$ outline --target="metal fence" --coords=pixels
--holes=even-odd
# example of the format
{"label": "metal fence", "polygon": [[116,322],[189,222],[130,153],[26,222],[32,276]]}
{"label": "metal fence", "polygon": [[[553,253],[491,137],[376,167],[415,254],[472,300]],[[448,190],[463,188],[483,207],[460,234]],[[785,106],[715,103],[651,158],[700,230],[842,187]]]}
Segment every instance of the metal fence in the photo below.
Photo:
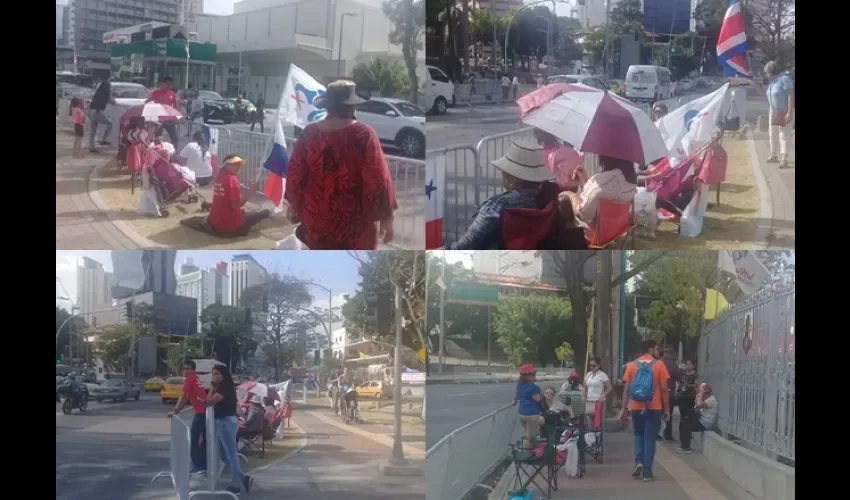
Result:
{"label": "metal fence", "polygon": [[758,292],[737,303],[708,325],[699,342],[699,377],[710,384],[719,404],[718,427],[724,436],[742,441],[768,458],[795,460],[795,353],[794,338],[795,316],[795,288],[778,292],[770,289]]}
{"label": "metal fence", "polygon": [[426,490],[426,500],[459,500],[481,482],[482,477],[488,473],[505,458],[509,444],[518,439],[520,432],[516,408],[510,405],[495,411],[457,429],[444,437],[427,451],[425,469],[426,481],[429,486]]}

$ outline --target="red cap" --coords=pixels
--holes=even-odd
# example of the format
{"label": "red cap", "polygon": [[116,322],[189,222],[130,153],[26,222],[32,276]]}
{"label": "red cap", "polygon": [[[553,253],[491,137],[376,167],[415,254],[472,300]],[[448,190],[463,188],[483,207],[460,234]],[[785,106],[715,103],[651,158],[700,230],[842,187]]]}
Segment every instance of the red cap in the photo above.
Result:
{"label": "red cap", "polygon": [[534,365],[529,363],[530,364],[525,364],[520,367],[520,374],[523,375],[529,375],[535,373],[535,369]]}
{"label": "red cap", "polygon": [[704,394],[712,394],[712,387],[707,383],[703,383],[701,386],[702,390]]}
{"label": "red cap", "polygon": [[569,378],[579,378],[579,376],[577,372],[576,371],[572,371],[569,376]]}

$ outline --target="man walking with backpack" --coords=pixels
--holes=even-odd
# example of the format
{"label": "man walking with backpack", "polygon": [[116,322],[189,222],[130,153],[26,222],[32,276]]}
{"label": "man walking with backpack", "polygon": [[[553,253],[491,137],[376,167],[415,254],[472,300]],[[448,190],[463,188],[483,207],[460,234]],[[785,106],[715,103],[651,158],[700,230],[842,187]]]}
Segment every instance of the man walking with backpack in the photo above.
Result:
{"label": "man walking with backpack", "polygon": [[635,466],[632,476],[647,482],[654,480],[653,467],[656,449],[656,438],[662,422],[670,420],[670,402],[668,388],[669,373],[663,362],[658,361],[659,354],[657,342],[648,339],[643,345],[644,354],[628,365],[624,374],[623,407],[620,418],[625,422],[628,418],[628,413],[630,409],[633,422],[634,438]]}

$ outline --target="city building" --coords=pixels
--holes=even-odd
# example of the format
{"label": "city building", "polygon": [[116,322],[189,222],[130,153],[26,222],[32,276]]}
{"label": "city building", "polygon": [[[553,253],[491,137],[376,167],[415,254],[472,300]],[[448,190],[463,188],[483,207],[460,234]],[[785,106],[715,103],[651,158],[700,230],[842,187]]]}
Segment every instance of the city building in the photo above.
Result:
{"label": "city building", "polygon": [[87,257],[82,257],[81,264],[77,268],[77,306],[81,315],[88,325],[95,326],[101,323],[96,315],[98,311],[108,308],[111,304],[112,273],[105,271],[101,263]]}
{"label": "city building", "polygon": [[113,267],[113,279],[112,298],[121,299],[129,297],[134,293],[154,292],[171,295],[175,293],[177,284],[174,270],[177,250],[116,250],[111,252]]}
{"label": "city building", "polygon": [[204,0],[184,0],[185,11],[184,16],[184,23],[193,23],[197,21],[197,15],[204,15]]}
{"label": "city building", "polygon": [[139,24],[154,22],[177,25],[180,11],[180,3],[173,0],[70,0],[68,11],[68,43],[76,48],[78,61],[77,66],[79,72],[103,78],[109,77],[110,71],[110,53],[103,39],[104,33]]}
{"label": "city building", "polygon": [[644,17],[643,21],[644,29],[648,32],[660,34],[679,34],[687,32],[690,28],[693,7],[692,0],[643,0],[643,5]]}
{"label": "city building", "polygon": [[[220,262],[216,268],[198,269],[191,262],[181,265],[181,274],[177,278],[177,295],[196,299],[197,303],[198,331],[201,330],[200,316],[206,308],[214,304],[230,305],[230,280],[227,274],[227,263]],[[190,271],[184,273],[184,268]],[[198,270],[191,270],[193,268]]]}
{"label": "city building", "polygon": [[56,4],[56,43],[63,46],[66,42],[67,24],[67,16],[68,6],[64,5]]}
{"label": "city building", "polygon": [[[184,263],[180,265],[179,271],[179,275],[181,276],[199,271],[200,267],[194,264],[194,260],[190,257],[184,259]],[[178,289],[180,282],[178,278]]]}
{"label": "city building", "polygon": [[[577,16],[583,27],[587,29],[603,26],[610,17],[610,11],[614,9],[621,0],[585,0],[584,5],[577,4]],[[606,7],[608,10],[606,14]]]}
{"label": "city building", "polygon": [[[213,43],[217,48],[215,74],[211,89],[227,95],[245,92],[250,100],[263,93],[267,106],[276,106],[281,98],[289,65],[294,63],[321,82],[327,82],[343,75],[349,75],[358,62],[368,62],[377,57],[391,57],[401,61],[401,47],[388,42],[392,24],[381,8],[381,2],[374,0],[245,0],[234,4],[234,15],[202,17],[187,25],[189,31],[197,34],[196,41]],[[424,51],[420,51],[419,58],[424,61]]]}
{"label": "city building", "polygon": [[332,331],[331,342],[332,357],[335,359],[343,359],[348,341],[346,328],[339,328]]}
{"label": "city building", "polygon": [[230,297],[231,305],[239,307],[241,303],[242,292],[248,287],[265,283],[268,277],[268,271],[249,254],[239,254],[232,257],[230,265],[231,269],[230,274]]}
{"label": "city building", "polygon": [[148,304],[152,309],[156,324],[155,325],[157,333],[161,334],[184,335],[192,335],[198,332],[197,310],[198,306],[195,298],[157,292],[144,292],[135,295],[123,302],[131,301],[134,305]]}
{"label": "city building", "polygon": [[690,31],[696,32],[696,21],[694,17],[694,13],[698,5],[704,0],[690,0]]}

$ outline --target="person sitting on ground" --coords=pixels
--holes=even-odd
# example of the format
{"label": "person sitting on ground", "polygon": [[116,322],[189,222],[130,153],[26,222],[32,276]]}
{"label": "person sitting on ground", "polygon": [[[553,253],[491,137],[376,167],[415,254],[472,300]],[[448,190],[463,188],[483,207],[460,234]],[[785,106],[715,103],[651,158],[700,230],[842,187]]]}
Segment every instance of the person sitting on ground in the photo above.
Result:
{"label": "person sitting on ground", "polygon": [[449,250],[483,250],[498,249],[501,242],[501,220],[505,210],[517,208],[534,209],[538,208],[540,195],[546,185],[556,178],[545,166],[545,153],[543,148],[535,142],[525,140],[514,142],[503,157],[491,162],[491,165],[502,172],[502,184],[506,191],[490,198],[483,203],[466,233],[458,241],[445,246]]}
{"label": "person sitting on ground", "polygon": [[573,174],[576,169],[583,164],[583,160],[576,150],[569,146],[553,135],[540,129],[534,128],[534,136],[538,143],[543,146],[546,156],[546,167],[555,175],[558,186],[562,190],[576,191],[579,186],[579,181],[573,178]]}
{"label": "person sitting on ground", "polygon": [[[544,399],[541,402],[541,409],[545,424],[550,425],[563,426],[573,418],[572,410],[570,406],[566,405],[556,397],[557,393],[557,389],[553,386],[548,386],[543,392]],[[545,431],[541,429],[541,437],[545,437]]]}
{"label": "person sitting on ground", "polygon": [[574,369],[570,374],[567,381],[561,387],[560,399],[563,403],[571,408],[571,414],[574,418],[585,414],[585,407],[582,384],[580,375]]}
{"label": "person sitting on ground", "polygon": [[196,130],[192,136],[192,141],[185,145],[178,156],[177,162],[191,169],[195,174],[196,183],[200,186],[206,186],[211,182],[213,174],[212,161],[212,155],[209,151],[209,145],[201,130]]}
{"label": "person sitting on ground", "polygon": [[391,174],[377,134],[372,127],[356,120],[355,111],[357,106],[366,101],[356,94],[356,84],[347,80],[341,80],[328,85],[326,95],[314,99],[314,107],[327,110],[327,118],[306,126],[293,148],[286,176],[285,199],[288,203],[287,218],[294,223],[300,222],[303,233],[302,242],[311,249],[375,250],[380,242],[388,245],[394,238],[394,212],[398,207]]}
{"label": "person sitting on ground", "polygon": [[691,440],[693,432],[701,432],[715,430],[717,423],[717,419],[719,411],[719,405],[717,400],[714,396],[710,385],[703,382],[700,386],[700,391],[696,401],[695,408],[697,418],[690,419],[691,425],[684,426],[680,432],[681,447],[674,448],[674,451],[681,453],[691,453]]}
{"label": "person sitting on ground", "polygon": [[213,192],[213,199],[207,224],[217,233],[226,236],[240,236],[246,234],[254,226],[269,216],[272,212],[267,209],[255,210],[246,212],[243,207],[258,189],[257,185],[250,186],[243,197],[238,174],[246,162],[242,159],[235,155],[229,155],[224,159],[222,168],[215,181]]}
{"label": "person sitting on ground", "polygon": [[578,220],[580,224],[587,228],[586,235],[593,234],[601,200],[609,200],[616,203],[628,203],[632,201],[636,193],[637,175],[634,165],[631,161],[600,155],[599,160],[602,171],[589,178],[583,167],[576,168],[573,176],[578,180],[582,190],[581,195],[567,192]]}

